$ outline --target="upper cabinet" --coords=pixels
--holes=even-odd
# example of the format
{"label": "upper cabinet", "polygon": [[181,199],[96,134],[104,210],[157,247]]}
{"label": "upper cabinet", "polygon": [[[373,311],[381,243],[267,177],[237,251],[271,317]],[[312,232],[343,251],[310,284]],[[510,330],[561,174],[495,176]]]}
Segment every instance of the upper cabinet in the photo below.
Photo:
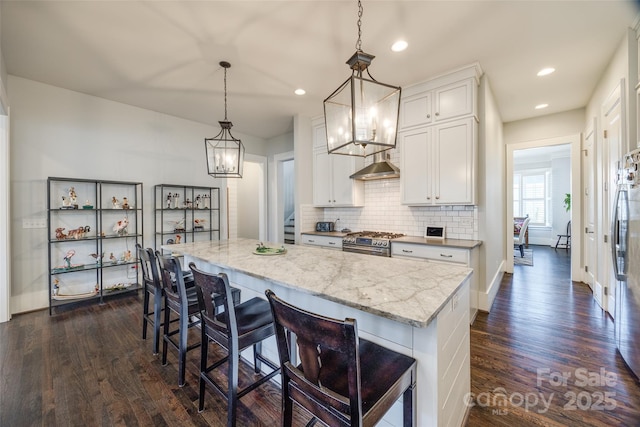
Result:
{"label": "upper cabinet", "polygon": [[476,110],[475,105],[476,84],[472,77],[464,80],[441,86],[430,90],[425,88],[425,90],[403,98],[401,102],[401,110],[399,127],[400,131],[416,127],[475,114]]}
{"label": "upper cabinet", "polygon": [[403,90],[401,106],[398,142],[401,158],[401,200],[403,204],[414,206],[443,205],[472,205],[476,203],[477,160],[478,142],[477,127],[477,89],[481,72],[477,64]]}
{"label": "upper cabinet", "polygon": [[364,205],[364,183],[350,178],[352,174],[364,166],[364,159],[360,157],[340,155],[331,155],[327,153],[326,134],[323,120],[315,120],[313,124],[313,195],[314,205],[318,207],[351,207]]}
{"label": "upper cabinet", "polygon": [[404,204],[416,206],[427,205],[472,205],[475,200],[475,145],[471,142],[476,131],[476,124],[474,118],[467,118],[432,126],[424,127],[405,132],[400,135],[400,141],[402,145],[401,162],[401,197]]}

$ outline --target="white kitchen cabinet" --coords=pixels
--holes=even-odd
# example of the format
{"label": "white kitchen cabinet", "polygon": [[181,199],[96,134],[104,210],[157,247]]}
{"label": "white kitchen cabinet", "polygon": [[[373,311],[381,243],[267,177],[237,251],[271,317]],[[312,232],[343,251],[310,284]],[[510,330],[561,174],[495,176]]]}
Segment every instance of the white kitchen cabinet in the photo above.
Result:
{"label": "white kitchen cabinet", "polygon": [[301,234],[302,244],[307,245],[315,246],[319,246],[325,248],[342,250],[342,237],[338,237],[322,235],[310,234]]}
{"label": "white kitchen cabinet", "polygon": [[401,168],[401,200],[403,204],[415,206],[440,205],[471,205],[475,204],[476,182],[476,165],[477,135],[475,118],[471,117],[446,123],[414,129],[400,134]]}
{"label": "white kitchen cabinet", "polygon": [[[405,97],[401,101],[400,122],[399,127],[400,131],[416,127],[445,121],[469,115],[475,115],[476,84],[473,78],[463,80]],[[425,84],[425,88],[430,87]]]}
{"label": "white kitchen cabinet", "polygon": [[364,205],[364,182],[349,178],[353,173],[364,167],[364,159],[360,157],[330,154],[327,153],[326,142],[319,144],[316,140],[326,141],[326,132],[323,123],[314,124],[314,147],[321,147],[313,150],[313,195],[314,205],[318,207],[351,207]]}
{"label": "white kitchen cabinet", "polygon": [[467,266],[474,270],[470,279],[469,314],[470,323],[474,322],[478,309],[479,269],[479,251],[477,246],[471,247],[458,247],[446,246],[439,244],[432,245],[419,243],[411,243],[391,241],[391,256],[402,258],[420,259],[437,262],[441,262]]}

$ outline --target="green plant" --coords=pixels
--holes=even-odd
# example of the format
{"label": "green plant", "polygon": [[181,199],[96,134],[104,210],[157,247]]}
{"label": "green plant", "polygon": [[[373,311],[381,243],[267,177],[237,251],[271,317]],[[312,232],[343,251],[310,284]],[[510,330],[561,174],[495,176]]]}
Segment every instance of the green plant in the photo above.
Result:
{"label": "green plant", "polygon": [[570,193],[566,193],[565,196],[563,203],[564,203],[564,207],[568,213],[571,208],[571,195]]}

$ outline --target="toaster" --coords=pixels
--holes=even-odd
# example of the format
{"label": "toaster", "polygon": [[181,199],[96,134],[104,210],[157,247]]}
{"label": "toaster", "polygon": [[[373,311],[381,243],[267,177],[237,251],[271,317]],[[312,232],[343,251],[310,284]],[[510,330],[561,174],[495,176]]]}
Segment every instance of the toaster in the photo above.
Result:
{"label": "toaster", "polygon": [[316,231],[319,232],[330,232],[334,231],[334,222],[317,222],[316,225]]}

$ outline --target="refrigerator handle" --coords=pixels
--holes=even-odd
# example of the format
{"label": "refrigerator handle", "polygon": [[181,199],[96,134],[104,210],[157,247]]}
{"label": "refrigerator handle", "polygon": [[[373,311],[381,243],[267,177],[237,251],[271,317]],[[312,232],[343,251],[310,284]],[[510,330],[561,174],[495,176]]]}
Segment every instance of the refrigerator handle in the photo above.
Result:
{"label": "refrigerator handle", "polygon": [[611,226],[611,235],[612,237],[610,245],[612,254],[612,259],[614,271],[614,275],[618,280],[619,276],[618,259],[617,249],[619,242],[619,219],[618,221],[619,213],[619,208],[620,186],[616,186],[616,191],[614,199],[612,219]]}

